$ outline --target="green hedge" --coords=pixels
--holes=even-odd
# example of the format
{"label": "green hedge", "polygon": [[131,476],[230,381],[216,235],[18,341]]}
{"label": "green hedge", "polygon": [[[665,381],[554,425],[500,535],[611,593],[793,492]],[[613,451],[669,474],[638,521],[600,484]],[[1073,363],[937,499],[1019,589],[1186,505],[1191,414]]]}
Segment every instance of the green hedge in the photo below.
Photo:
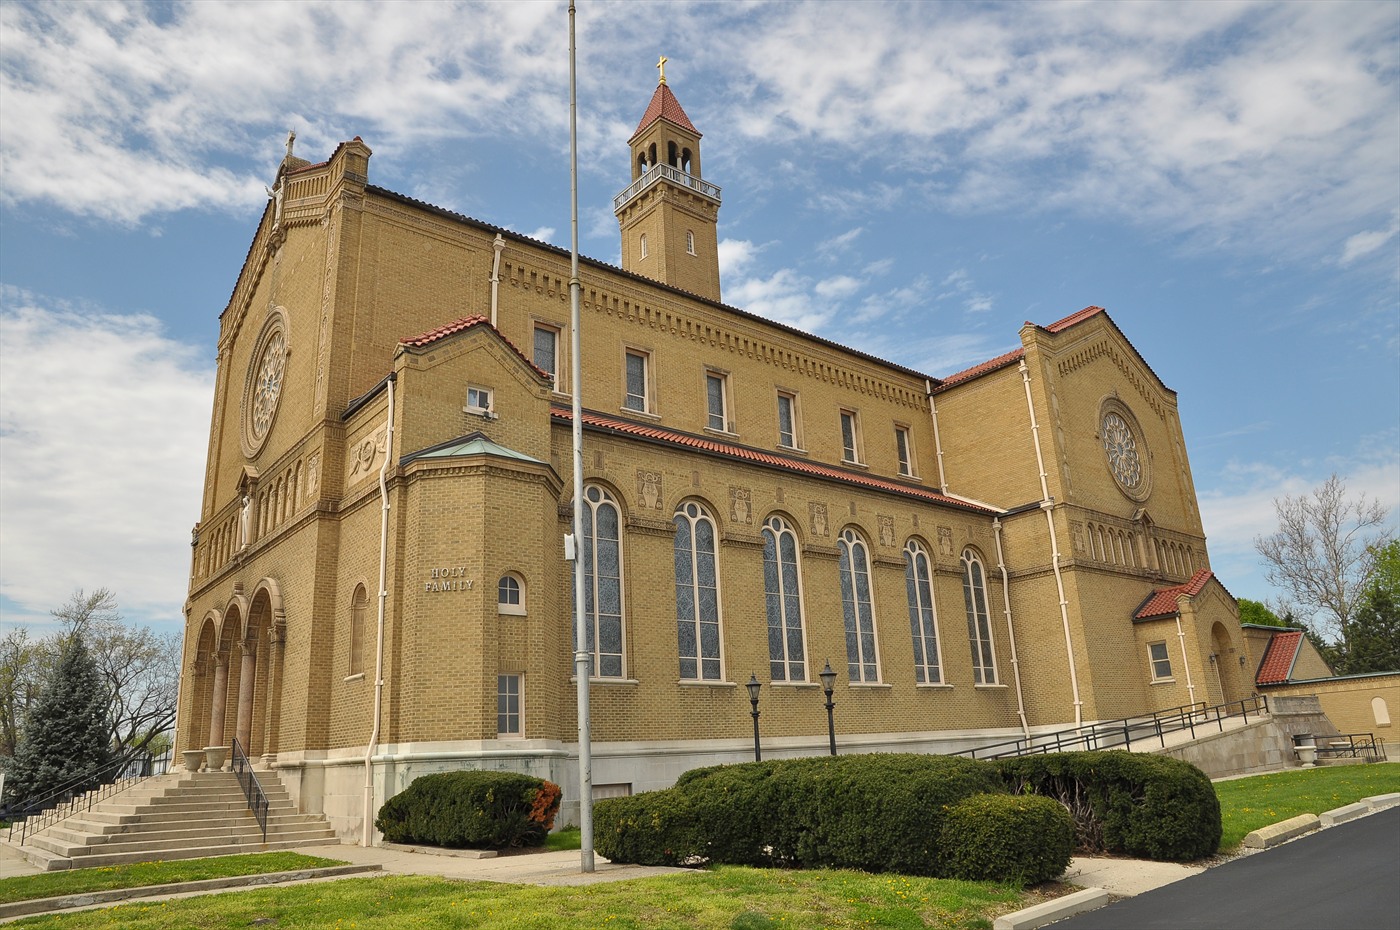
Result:
{"label": "green hedge", "polygon": [[1011,794],[1031,792],[1062,802],[1075,820],[1078,848],[1085,852],[1104,851],[1167,861],[1192,860],[1215,853],[1219,847],[1222,825],[1218,799],[1208,778],[1195,765],[1165,756],[1118,751],[1092,752],[1087,751],[1029,756],[997,761]]}
{"label": "green hedge", "polygon": [[993,764],[967,759],[926,755],[874,754],[796,759],[713,767],[686,773],[673,789],[600,802],[595,809],[597,850],[611,860],[645,864],[714,863],[845,868],[923,875],[940,874],[939,838],[945,809],[965,797],[1004,790]]}
{"label": "green hedge", "polygon": [[417,843],[452,848],[499,849],[509,847],[542,845],[557,813],[561,792],[557,785],[534,777],[511,772],[459,771],[421,776],[382,806],[374,824],[388,842]]}
{"label": "green hedge", "polygon": [[974,880],[996,880],[1024,886],[1051,880],[1062,874],[1069,864],[1073,852],[1075,832],[1074,823],[1065,807],[1053,799],[1031,795],[983,794],[964,799],[951,807],[945,816],[940,842],[944,877]]}

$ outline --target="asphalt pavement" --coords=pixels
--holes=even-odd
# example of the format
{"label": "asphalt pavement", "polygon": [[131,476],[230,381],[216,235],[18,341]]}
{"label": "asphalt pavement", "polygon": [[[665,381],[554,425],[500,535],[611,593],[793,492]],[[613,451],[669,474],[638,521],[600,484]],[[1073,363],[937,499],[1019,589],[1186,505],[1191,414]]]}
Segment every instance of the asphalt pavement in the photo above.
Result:
{"label": "asphalt pavement", "polygon": [[1400,930],[1400,806],[1305,836],[1281,846],[1227,862],[1202,873],[1051,925],[1056,930],[1269,930]]}

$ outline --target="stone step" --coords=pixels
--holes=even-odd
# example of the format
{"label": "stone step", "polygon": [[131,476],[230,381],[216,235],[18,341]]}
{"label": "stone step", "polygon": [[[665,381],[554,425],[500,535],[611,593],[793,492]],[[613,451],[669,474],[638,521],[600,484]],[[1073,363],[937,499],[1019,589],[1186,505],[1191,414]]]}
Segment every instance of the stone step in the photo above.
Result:
{"label": "stone step", "polygon": [[[316,838],[312,839],[274,840],[270,835],[268,843],[232,844],[182,848],[153,852],[137,852],[103,853],[79,857],[75,860],[67,857],[56,857],[49,859],[41,866],[47,870],[58,870],[74,868],[96,868],[156,861],[178,860],[287,850],[310,846],[321,846],[337,843],[335,839]],[[31,859],[36,865],[41,864],[35,859]]]}
{"label": "stone step", "polygon": [[259,776],[269,801],[266,843],[235,776],[226,772],[159,776],[84,808],[29,837],[19,851],[45,871],[162,860],[195,858],[337,843],[337,836],[322,816],[299,813],[274,773],[266,771]]}
{"label": "stone step", "polygon": [[[164,836],[176,836],[192,834],[212,835],[225,830],[258,829],[256,819],[249,814],[234,816],[190,819],[184,818],[174,821],[139,821],[135,823],[116,825],[67,822],[63,825],[45,831],[43,835],[54,840],[76,844],[91,845],[114,841],[119,837],[139,836],[154,840]],[[286,812],[268,814],[268,831],[281,826],[323,822],[320,818],[310,815]]]}
{"label": "stone step", "polygon": [[[35,845],[50,852],[85,863],[91,857],[130,854],[144,855],[147,860],[173,858],[172,854],[180,850],[218,845],[262,845],[262,832],[254,823],[252,831],[237,832],[230,830],[152,841],[139,836],[126,840],[91,845],[67,844],[45,838],[37,838]],[[334,833],[328,826],[313,824],[275,831],[269,829],[267,837],[269,843],[305,840],[323,842],[334,842]]]}

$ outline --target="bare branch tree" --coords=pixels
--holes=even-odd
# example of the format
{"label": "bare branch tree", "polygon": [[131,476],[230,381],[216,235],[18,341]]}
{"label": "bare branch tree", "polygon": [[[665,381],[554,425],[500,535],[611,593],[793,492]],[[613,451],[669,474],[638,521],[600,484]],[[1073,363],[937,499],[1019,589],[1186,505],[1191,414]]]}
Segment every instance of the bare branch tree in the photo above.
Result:
{"label": "bare branch tree", "polygon": [[0,642],[0,756],[12,755],[22,736],[26,714],[69,640],[81,632],[100,674],[110,707],[111,747],[119,753],[145,749],[173,724],[176,710],[181,645],[178,633],[159,635],[147,627],[130,627],[122,619],[114,593],[102,587],[89,594],[77,589],[63,606],[50,612],[60,625],[59,632],[31,640],[23,629],[11,630]]}
{"label": "bare branch tree", "polygon": [[1330,640],[1340,642],[1345,651],[1352,622],[1375,566],[1375,552],[1393,537],[1391,532],[1383,528],[1389,511],[1382,503],[1363,494],[1348,498],[1344,481],[1335,474],[1308,495],[1286,496],[1274,500],[1279,523],[1277,533],[1255,538],[1255,549],[1267,563],[1266,576],[1270,583],[1283,590],[1300,611],[1311,614],[1311,627]]}

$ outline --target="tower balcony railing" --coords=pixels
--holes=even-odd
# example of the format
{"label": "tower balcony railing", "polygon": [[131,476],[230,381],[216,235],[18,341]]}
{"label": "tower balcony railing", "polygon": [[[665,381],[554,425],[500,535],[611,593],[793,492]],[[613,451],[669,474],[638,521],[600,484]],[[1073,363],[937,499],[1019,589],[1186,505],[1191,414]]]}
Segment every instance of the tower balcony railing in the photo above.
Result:
{"label": "tower balcony railing", "polygon": [[656,182],[664,178],[678,185],[686,187],[718,204],[721,200],[721,188],[666,164],[657,164],[632,183],[614,198],[614,210],[617,211]]}

